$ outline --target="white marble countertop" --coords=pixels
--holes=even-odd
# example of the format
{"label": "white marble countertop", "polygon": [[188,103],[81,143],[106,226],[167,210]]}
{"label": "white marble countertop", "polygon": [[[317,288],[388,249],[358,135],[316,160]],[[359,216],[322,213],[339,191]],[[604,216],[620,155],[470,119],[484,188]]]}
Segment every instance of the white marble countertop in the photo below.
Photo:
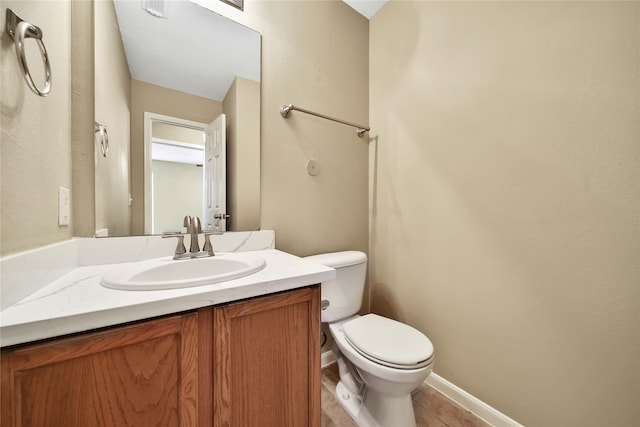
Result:
{"label": "white marble countertop", "polygon": [[105,272],[118,267],[118,264],[109,264],[82,266],[75,268],[0,312],[0,346],[7,346],[158,316],[287,290],[314,284],[335,278],[335,270],[274,249],[251,251],[263,256],[267,264],[265,268],[251,275],[221,283],[180,289],[151,291],[129,291],[109,289],[100,285],[99,280]]}

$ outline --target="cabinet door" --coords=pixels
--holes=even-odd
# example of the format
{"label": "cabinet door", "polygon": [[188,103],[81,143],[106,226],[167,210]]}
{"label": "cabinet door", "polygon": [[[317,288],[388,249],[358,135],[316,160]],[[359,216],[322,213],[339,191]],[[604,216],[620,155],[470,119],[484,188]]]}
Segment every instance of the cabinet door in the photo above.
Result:
{"label": "cabinet door", "polygon": [[320,397],[319,298],[320,290],[318,286],[255,299],[214,308],[214,404],[214,427],[320,427]]}
{"label": "cabinet door", "polygon": [[191,313],[81,335],[3,351],[1,371],[1,425],[8,427],[53,427],[130,426],[134,427],[157,426],[197,426],[197,354],[197,314]]}

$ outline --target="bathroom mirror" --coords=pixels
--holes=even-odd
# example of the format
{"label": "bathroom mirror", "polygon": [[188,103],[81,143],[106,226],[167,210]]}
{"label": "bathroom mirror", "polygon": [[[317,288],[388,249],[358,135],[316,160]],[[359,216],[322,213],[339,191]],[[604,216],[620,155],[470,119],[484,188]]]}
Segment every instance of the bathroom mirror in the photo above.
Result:
{"label": "bathroom mirror", "polygon": [[[94,2],[95,72],[95,125],[108,129],[108,156],[103,155],[104,139],[102,132],[96,133],[95,167],[96,175],[96,236],[119,236],[149,234],[153,203],[146,194],[152,186],[144,167],[151,152],[145,143],[145,114],[155,114],[192,122],[209,123],[222,114],[226,115],[226,175],[222,177],[226,188],[226,230],[231,231],[258,230],[260,225],[260,39],[259,33],[188,0],[154,1],[130,0]],[[183,192],[204,195],[202,191],[189,188]],[[175,174],[176,185],[185,179]],[[167,230],[154,227],[153,234]],[[181,223],[175,223],[173,230],[180,229]],[[165,199],[170,196],[155,193]]]}

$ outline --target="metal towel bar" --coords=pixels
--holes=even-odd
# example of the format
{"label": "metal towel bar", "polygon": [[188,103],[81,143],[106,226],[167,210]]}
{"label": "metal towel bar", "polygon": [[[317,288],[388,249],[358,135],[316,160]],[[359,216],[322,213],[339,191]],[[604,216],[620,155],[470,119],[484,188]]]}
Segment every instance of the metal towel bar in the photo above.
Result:
{"label": "metal towel bar", "polygon": [[281,105],[280,112],[283,117],[286,118],[290,117],[291,111],[295,110],[322,118],[326,119],[357,128],[357,136],[362,137],[365,132],[369,132],[371,127],[358,125],[350,122],[345,121],[332,117],[295,106],[292,104],[287,105]]}

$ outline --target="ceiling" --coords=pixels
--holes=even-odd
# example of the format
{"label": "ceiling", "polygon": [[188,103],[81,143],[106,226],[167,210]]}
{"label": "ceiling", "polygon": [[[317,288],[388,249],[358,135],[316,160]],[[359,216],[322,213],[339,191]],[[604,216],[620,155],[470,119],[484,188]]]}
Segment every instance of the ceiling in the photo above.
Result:
{"label": "ceiling", "polygon": [[[260,34],[229,19],[187,0],[174,0],[166,2],[166,17],[153,16],[142,8],[140,0],[113,0],[130,72],[133,79],[219,101],[223,100],[234,78],[238,76],[260,82]],[[369,20],[388,0],[342,0]]]}
{"label": "ceiling", "polygon": [[187,0],[173,0],[166,3],[166,18],[154,16],[143,9],[139,0],[114,0],[115,9],[131,76],[134,79],[219,101],[223,100],[234,78],[238,76],[260,82],[260,34],[231,20]]}
{"label": "ceiling", "polygon": [[371,19],[379,9],[380,9],[386,4],[387,0],[342,0],[350,6],[368,19]]}

